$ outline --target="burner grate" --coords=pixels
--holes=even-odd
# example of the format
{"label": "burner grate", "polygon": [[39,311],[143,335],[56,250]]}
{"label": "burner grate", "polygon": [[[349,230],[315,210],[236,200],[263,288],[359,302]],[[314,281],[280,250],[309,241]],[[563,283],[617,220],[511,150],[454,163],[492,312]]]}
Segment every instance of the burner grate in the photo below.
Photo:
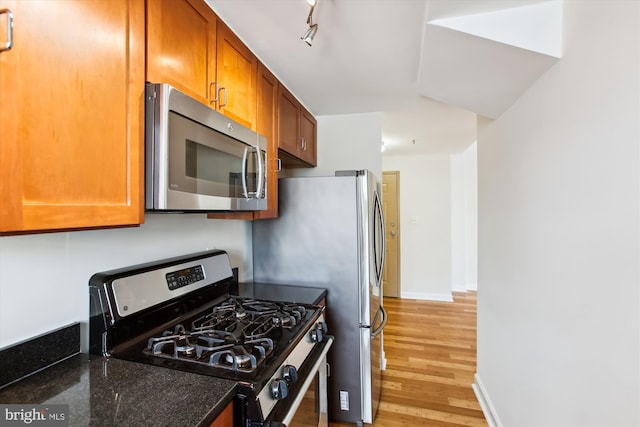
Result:
{"label": "burner grate", "polygon": [[253,372],[274,350],[274,341],[278,341],[283,329],[292,329],[301,324],[307,309],[299,305],[230,297],[224,302],[213,307],[205,314],[198,317],[191,322],[191,330],[187,330],[182,324],[178,324],[171,330],[164,331],[160,337],[149,338],[147,347],[143,350],[149,356],[191,362],[238,372]]}

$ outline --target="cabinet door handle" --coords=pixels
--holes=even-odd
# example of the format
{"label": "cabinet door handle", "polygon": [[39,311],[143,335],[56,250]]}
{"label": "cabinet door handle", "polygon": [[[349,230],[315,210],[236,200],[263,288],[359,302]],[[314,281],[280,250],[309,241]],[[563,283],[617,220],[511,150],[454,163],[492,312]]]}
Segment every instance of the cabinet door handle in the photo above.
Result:
{"label": "cabinet door handle", "polygon": [[7,14],[7,40],[5,45],[0,47],[0,52],[9,50],[12,48],[13,30],[13,13],[8,9],[0,9],[0,15]]}
{"label": "cabinet door handle", "polygon": [[[218,96],[218,83],[213,81],[210,85],[210,91],[209,93],[210,103],[213,103],[218,102],[219,97]],[[210,98],[213,96],[213,99]]]}
{"label": "cabinet door handle", "polygon": [[277,160],[277,167],[276,172],[278,172],[282,171],[282,162],[280,158],[275,159]]}
{"label": "cabinet door handle", "polygon": [[220,87],[218,91],[218,93],[221,92],[223,93],[223,100],[219,105],[219,107],[225,107],[227,104],[227,91],[225,87]]}

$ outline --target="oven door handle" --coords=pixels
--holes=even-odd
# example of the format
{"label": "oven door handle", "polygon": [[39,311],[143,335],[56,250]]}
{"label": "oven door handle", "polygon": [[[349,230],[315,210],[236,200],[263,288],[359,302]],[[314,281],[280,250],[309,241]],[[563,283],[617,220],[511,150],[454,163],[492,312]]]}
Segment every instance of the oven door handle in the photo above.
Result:
{"label": "oven door handle", "polygon": [[289,425],[295,415],[297,410],[301,403],[310,385],[316,377],[315,373],[317,372],[321,364],[322,363],[326,363],[326,355],[332,345],[334,338],[333,336],[327,336],[327,340],[320,356],[311,369],[311,374],[307,376],[294,401],[292,402],[291,407],[281,422],[285,427]]}

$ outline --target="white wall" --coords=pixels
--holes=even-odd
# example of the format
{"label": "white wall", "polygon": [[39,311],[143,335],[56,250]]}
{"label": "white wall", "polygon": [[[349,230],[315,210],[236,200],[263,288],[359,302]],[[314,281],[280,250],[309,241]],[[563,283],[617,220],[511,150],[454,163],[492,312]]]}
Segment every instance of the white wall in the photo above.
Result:
{"label": "white wall", "polygon": [[465,290],[477,290],[478,246],[478,231],[477,227],[478,221],[478,212],[477,208],[478,188],[477,149],[477,142],[474,142],[462,155],[463,166],[464,200],[464,210],[465,214],[464,218],[465,256],[464,264],[465,266]]}
{"label": "white wall", "polygon": [[386,171],[400,171],[400,198],[401,262],[401,298],[427,299],[451,301],[451,200],[450,159],[448,155],[390,156],[384,155],[382,168]]}
{"label": "white wall", "polygon": [[453,291],[477,290],[477,145],[475,142],[462,153],[452,154],[450,158],[451,164],[451,286]]}
{"label": "white wall", "polygon": [[240,268],[241,277],[252,277],[251,250],[251,224],[245,221],[223,220],[207,220],[203,214],[155,214],[145,216],[145,223],[141,227],[0,237],[0,349],[75,321],[82,322],[83,337],[82,342],[83,348],[87,350],[87,326],[89,307],[88,280],[92,274],[101,271],[214,248],[228,250],[232,264]]}
{"label": "white wall", "polygon": [[452,291],[465,291],[466,271],[465,264],[466,260],[465,215],[465,201],[464,160],[462,154],[455,154],[450,156],[451,180],[451,287]]}
{"label": "white wall", "polygon": [[380,183],[382,179],[381,168],[381,113],[365,113],[359,114],[317,116],[318,128],[317,141],[317,168],[295,169],[284,172],[288,176],[333,176],[336,170],[351,170],[370,169],[375,175]]}
{"label": "white wall", "polygon": [[617,1],[564,1],[564,57],[542,77],[496,122],[480,120],[478,141],[479,199],[478,344],[477,389],[490,407],[496,426],[640,426],[640,177],[640,2],[635,0]]}

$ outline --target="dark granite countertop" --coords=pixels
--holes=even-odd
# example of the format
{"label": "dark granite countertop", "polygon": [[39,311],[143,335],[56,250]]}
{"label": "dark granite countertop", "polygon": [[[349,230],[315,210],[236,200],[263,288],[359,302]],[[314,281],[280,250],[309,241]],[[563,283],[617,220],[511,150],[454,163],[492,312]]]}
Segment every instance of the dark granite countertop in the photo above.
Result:
{"label": "dark granite countertop", "polygon": [[69,404],[69,426],[138,426],[143,425],[166,426],[208,426],[236,394],[236,383],[232,381],[116,359],[79,354],[0,390],[0,403],[25,404]]}

